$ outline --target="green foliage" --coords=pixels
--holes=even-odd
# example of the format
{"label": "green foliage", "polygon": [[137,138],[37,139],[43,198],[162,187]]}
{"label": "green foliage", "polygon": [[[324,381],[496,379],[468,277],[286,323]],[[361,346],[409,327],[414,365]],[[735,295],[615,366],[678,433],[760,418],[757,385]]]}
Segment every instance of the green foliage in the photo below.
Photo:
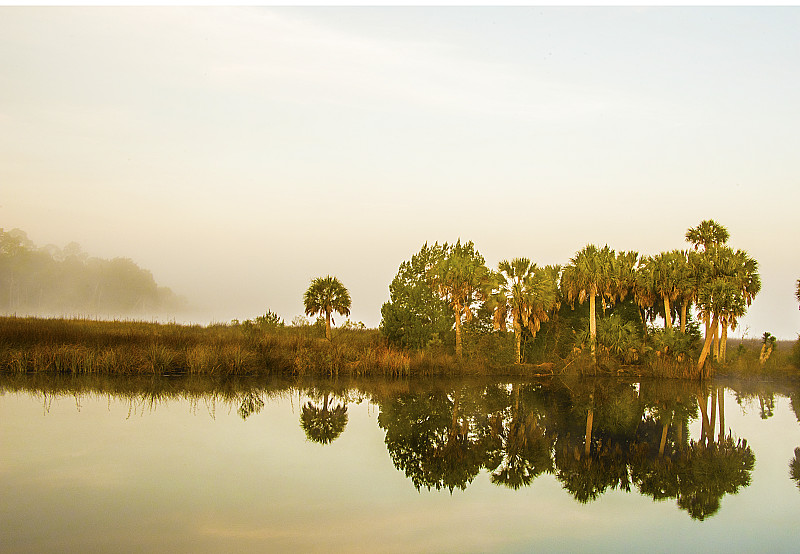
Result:
{"label": "green foliage", "polygon": [[260,327],[268,329],[269,328],[283,327],[284,323],[282,319],[277,314],[269,310],[263,315],[255,318],[255,324]]}
{"label": "green foliage", "polygon": [[325,317],[325,323],[326,337],[331,341],[331,316],[334,311],[346,317],[350,314],[351,299],[348,291],[338,278],[329,275],[313,279],[303,298],[306,315],[312,316],[318,314]]}
{"label": "green foliage", "polygon": [[696,323],[688,328],[686,333],[682,333],[674,329],[653,329],[651,336],[651,343],[653,352],[658,356],[670,357],[678,362],[682,362],[695,356],[699,348],[700,338],[700,333]]}
{"label": "green foliage", "polygon": [[283,328],[285,325],[282,319],[275,313],[269,310],[264,315],[258,316],[253,320],[245,320],[241,323],[237,320],[232,320],[232,325],[241,325],[246,332],[250,333],[261,332]]}
{"label": "green foliage", "polygon": [[427,275],[445,254],[444,248],[436,244],[429,247],[426,243],[410,260],[401,263],[397,274],[389,286],[390,298],[381,308],[382,319],[380,325],[380,331],[388,340],[390,345],[418,349],[425,348],[432,339],[452,344],[451,334],[454,323],[454,315],[448,304],[436,294],[428,282]]}

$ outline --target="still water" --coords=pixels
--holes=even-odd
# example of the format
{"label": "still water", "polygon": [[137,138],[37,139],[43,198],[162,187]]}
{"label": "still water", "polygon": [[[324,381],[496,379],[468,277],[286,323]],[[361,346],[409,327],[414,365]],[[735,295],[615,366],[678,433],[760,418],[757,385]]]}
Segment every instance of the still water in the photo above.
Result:
{"label": "still water", "polygon": [[710,384],[588,380],[576,381],[368,381],[304,383],[178,379],[49,378],[0,376],[0,549],[5,552],[169,551],[173,552],[290,551],[488,552],[571,551],[796,551],[800,546],[800,423],[800,384],[714,382]]}

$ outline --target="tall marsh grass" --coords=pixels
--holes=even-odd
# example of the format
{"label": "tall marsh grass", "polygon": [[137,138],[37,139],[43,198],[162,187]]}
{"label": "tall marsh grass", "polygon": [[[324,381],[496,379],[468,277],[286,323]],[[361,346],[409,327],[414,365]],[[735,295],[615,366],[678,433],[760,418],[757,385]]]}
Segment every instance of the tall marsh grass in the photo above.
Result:
{"label": "tall marsh grass", "polygon": [[213,375],[218,376],[280,374],[296,376],[315,375],[336,377],[341,375],[364,376],[375,375],[399,377],[436,374],[454,370],[453,356],[390,349],[376,329],[338,329],[330,342],[313,327],[276,327],[260,328],[236,324],[203,326],[124,321],[109,321],[0,317],[0,371],[15,373],[104,374],[145,375]]}

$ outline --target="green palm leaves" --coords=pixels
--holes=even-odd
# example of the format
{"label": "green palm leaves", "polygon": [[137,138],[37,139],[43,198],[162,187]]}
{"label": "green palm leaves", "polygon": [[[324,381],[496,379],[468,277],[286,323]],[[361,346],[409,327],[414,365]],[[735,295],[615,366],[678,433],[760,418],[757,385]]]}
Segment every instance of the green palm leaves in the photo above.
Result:
{"label": "green palm leaves", "polygon": [[[715,345],[715,357],[725,360],[725,347],[728,327],[735,328],[738,319],[742,317],[761,288],[761,284],[757,262],[742,250],[733,251],[730,247],[720,244],[710,244],[705,246],[705,250],[695,261],[700,284],[697,293],[697,303],[706,320],[710,322],[704,345],[698,363],[698,371],[702,370],[705,361],[711,349],[712,340]],[[717,332],[721,327],[722,333],[721,342],[717,337]]]}
{"label": "green palm leaves", "polygon": [[704,220],[696,227],[688,229],[685,236],[687,242],[692,243],[696,251],[701,245],[706,252],[711,246],[725,244],[729,237],[729,233],[726,228],[713,220]]}
{"label": "green palm leaves", "polygon": [[349,293],[342,283],[336,277],[328,276],[313,279],[304,296],[305,314],[311,316],[325,314],[326,320],[326,338],[331,341],[331,315],[334,311],[347,317],[350,313],[351,301]]}
{"label": "green palm leaves", "polygon": [[548,321],[550,312],[558,307],[559,299],[556,285],[560,268],[555,266],[538,267],[527,258],[516,258],[510,261],[504,260],[499,263],[497,278],[501,297],[504,301],[504,311],[511,315],[515,333],[516,363],[521,363],[521,344],[522,328],[527,327],[534,337],[539,330],[542,322]]}
{"label": "green palm leaves", "polygon": [[563,295],[573,305],[576,299],[581,304],[588,298],[590,307],[589,316],[590,347],[593,359],[596,355],[597,328],[596,321],[596,300],[599,295],[612,303],[616,297],[625,295],[634,281],[631,260],[635,260],[638,255],[634,253],[621,253],[619,264],[614,251],[606,245],[601,250],[591,243],[582,249],[571,259],[570,264],[565,267],[561,277],[561,287]]}
{"label": "green palm leaves", "polygon": [[428,272],[428,281],[441,298],[452,307],[455,318],[456,346],[456,354],[458,358],[462,358],[462,322],[472,320],[472,304],[477,301],[484,300],[491,276],[489,271],[484,264],[484,259],[476,249],[471,241],[461,244],[460,240],[454,245],[443,244],[444,254]]}
{"label": "green palm leaves", "polygon": [[[669,252],[663,252],[655,256],[643,259],[641,276],[639,282],[643,290],[649,289],[652,293],[647,298],[653,303],[655,297],[660,298],[664,305],[665,328],[672,329],[672,302],[682,298],[683,309],[687,304],[687,300],[693,296],[693,289],[684,252],[677,250]],[[681,324],[682,330],[685,330],[685,313],[683,313]]]}

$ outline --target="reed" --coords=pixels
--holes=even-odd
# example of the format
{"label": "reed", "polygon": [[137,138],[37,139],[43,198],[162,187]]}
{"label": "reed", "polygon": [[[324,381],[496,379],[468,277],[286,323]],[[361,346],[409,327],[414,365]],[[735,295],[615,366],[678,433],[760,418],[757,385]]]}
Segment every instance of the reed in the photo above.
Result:
{"label": "reed", "polygon": [[200,326],[130,321],[106,321],[79,319],[57,319],[2,317],[0,321],[0,371],[13,373],[106,374],[141,375],[213,375],[217,376],[283,374],[295,376],[314,375],[337,377],[342,375],[403,377],[477,371],[481,364],[458,363],[452,356],[439,352],[408,352],[390,348],[377,330],[363,329],[338,329],[329,342],[312,327],[277,327],[264,329],[237,324]]}

